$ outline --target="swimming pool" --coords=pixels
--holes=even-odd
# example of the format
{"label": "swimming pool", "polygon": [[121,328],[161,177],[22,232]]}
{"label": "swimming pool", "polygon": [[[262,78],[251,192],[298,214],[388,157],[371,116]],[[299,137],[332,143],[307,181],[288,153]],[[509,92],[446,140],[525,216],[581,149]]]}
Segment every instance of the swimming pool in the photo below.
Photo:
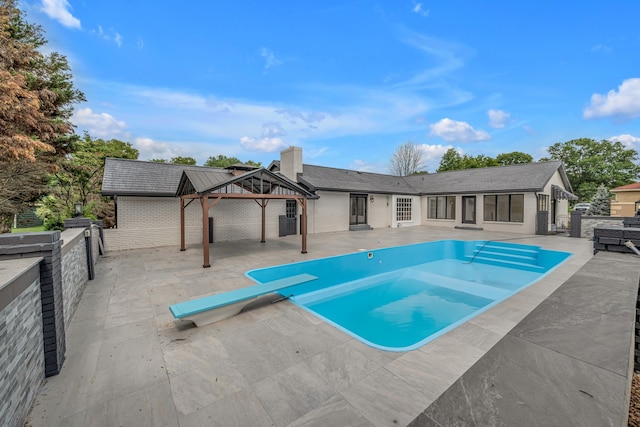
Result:
{"label": "swimming pool", "polygon": [[536,246],[494,241],[479,240],[475,241],[441,240],[430,242],[372,250],[248,271],[245,275],[256,282],[263,283],[305,273],[317,276],[318,280],[286,288],[279,292],[294,303],[370,346],[389,351],[407,351],[421,346],[472,318],[535,282],[571,256],[569,252],[552,251]]}

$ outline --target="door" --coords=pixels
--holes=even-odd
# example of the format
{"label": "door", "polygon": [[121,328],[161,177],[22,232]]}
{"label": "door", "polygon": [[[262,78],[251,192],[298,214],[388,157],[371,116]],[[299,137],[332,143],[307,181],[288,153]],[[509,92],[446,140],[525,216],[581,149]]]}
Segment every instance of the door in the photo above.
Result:
{"label": "door", "polygon": [[366,211],[366,207],[367,195],[350,195],[350,221],[349,225],[367,224]]}
{"label": "door", "polygon": [[549,195],[539,194],[537,201],[536,230],[536,235],[544,235],[548,234],[549,224]]}
{"label": "door", "polygon": [[279,237],[283,237],[289,235],[296,235],[296,224],[297,202],[294,200],[286,200],[285,210],[285,215],[279,215]]}
{"label": "door", "polygon": [[462,223],[471,224],[476,224],[476,196],[462,196]]}

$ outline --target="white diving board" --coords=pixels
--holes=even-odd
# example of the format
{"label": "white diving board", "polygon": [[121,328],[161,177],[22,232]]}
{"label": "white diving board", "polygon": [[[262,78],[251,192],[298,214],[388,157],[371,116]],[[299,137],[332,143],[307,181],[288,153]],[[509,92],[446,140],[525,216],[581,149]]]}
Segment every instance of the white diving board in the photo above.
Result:
{"label": "white diving board", "polygon": [[176,319],[192,321],[197,326],[201,326],[213,323],[230,317],[240,312],[245,307],[260,296],[282,290],[289,287],[312,281],[317,279],[317,277],[309,274],[301,274],[235,290],[175,304],[169,307],[170,311]]}

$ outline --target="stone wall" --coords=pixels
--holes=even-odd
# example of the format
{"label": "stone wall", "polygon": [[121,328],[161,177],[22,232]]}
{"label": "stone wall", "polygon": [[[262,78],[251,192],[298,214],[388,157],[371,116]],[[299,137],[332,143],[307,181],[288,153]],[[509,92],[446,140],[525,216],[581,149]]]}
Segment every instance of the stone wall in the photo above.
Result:
{"label": "stone wall", "polygon": [[44,356],[43,323],[40,288],[40,257],[7,261],[0,261],[0,373],[0,425],[10,427],[22,425],[45,377],[45,360]]}
{"label": "stone wall", "polygon": [[594,228],[613,228],[617,227],[622,228],[624,227],[624,217],[594,216],[585,216],[583,215],[581,219],[581,232],[580,237],[592,239],[593,237],[593,232]]}
{"label": "stone wall", "polygon": [[61,236],[63,241],[62,250],[62,294],[64,318],[65,330],[69,326],[88,280],[89,275],[88,270],[86,249],[84,233],[83,229],[78,228],[65,230]]}

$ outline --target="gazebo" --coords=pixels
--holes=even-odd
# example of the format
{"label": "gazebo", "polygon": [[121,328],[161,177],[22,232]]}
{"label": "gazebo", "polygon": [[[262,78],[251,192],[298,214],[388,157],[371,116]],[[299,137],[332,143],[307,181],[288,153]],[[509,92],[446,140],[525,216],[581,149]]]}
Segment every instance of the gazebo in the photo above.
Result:
{"label": "gazebo", "polygon": [[229,173],[221,173],[217,170],[184,170],[181,177],[176,193],[176,197],[180,197],[180,231],[181,235],[180,250],[185,252],[185,208],[195,200],[199,200],[202,208],[202,228],[204,261],[203,268],[210,268],[209,241],[209,230],[208,211],[223,199],[253,199],[260,206],[262,218],[261,237],[262,244],[266,241],[265,223],[266,219],[266,208],[270,200],[276,199],[285,200],[295,200],[302,210],[300,229],[301,237],[301,253],[307,253],[307,199],[318,198],[302,187],[283,176],[263,168],[256,169],[246,165],[234,165],[230,178]]}

